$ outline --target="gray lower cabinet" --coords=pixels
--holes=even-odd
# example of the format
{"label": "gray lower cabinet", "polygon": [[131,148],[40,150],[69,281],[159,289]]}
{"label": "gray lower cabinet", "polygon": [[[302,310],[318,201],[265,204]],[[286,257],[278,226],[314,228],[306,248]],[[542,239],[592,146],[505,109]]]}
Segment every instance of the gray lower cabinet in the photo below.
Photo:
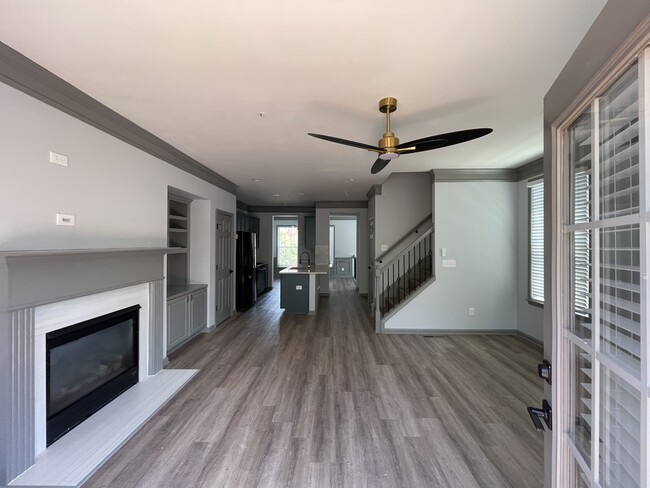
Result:
{"label": "gray lower cabinet", "polygon": [[207,288],[203,288],[174,298],[167,301],[167,351],[168,353],[175,349],[195,335],[207,325]]}
{"label": "gray lower cabinet", "polygon": [[284,309],[286,313],[295,314],[305,314],[309,313],[309,274],[299,274],[291,275],[281,274],[280,308]]}

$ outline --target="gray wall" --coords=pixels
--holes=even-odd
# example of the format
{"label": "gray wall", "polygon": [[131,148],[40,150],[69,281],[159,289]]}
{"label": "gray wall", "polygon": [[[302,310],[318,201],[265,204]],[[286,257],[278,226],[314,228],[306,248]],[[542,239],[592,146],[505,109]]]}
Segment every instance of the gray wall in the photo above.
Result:
{"label": "gray wall", "polygon": [[[88,248],[167,247],[167,199],[168,185],[205,199],[193,206],[197,218],[192,227],[192,239],[196,241],[196,249],[192,249],[190,268],[198,275],[194,281],[208,282],[214,288],[215,210],[219,209],[235,214],[235,196],[125,143],[56,109],[5,85],[0,83],[0,103],[3,115],[0,119],[0,166],[2,173],[0,180],[0,206],[4,209],[0,224],[0,250]],[[76,215],[76,227],[56,227],[55,213],[67,213]],[[69,155],[69,167],[58,166],[48,162],[49,150]],[[214,322],[214,296],[209,292],[209,324]]]}
{"label": "gray wall", "polygon": [[392,173],[381,186],[381,194],[374,197],[375,227],[375,256],[379,256],[382,252],[380,246],[385,245],[389,247],[396,243],[407,233],[431,213],[432,209],[431,178],[430,173]]}
{"label": "gray wall", "polygon": [[517,282],[517,329],[521,332],[541,342],[543,339],[543,309],[538,306],[531,305],[527,300],[528,296],[529,241],[529,221],[528,180],[517,182],[517,185]]}
{"label": "gray wall", "polygon": [[335,226],[335,257],[347,257],[356,256],[357,252],[357,219],[340,220],[336,219],[330,222],[330,224]]}
{"label": "gray wall", "polygon": [[[368,294],[368,275],[360,270],[366,270],[369,265],[368,256],[368,235],[367,218],[368,212],[367,208],[326,208],[316,208],[316,239],[315,260],[316,264],[325,265],[329,264],[329,225],[331,216],[344,215],[348,216],[352,215],[356,216],[358,221],[367,225],[358,225],[358,245],[357,266],[358,271],[357,282],[358,292],[363,295]],[[329,279],[328,275],[319,275],[319,283],[321,295],[329,295]]]}
{"label": "gray wall", "polygon": [[[406,330],[410,329],[427,330],[493,330],[516,329],[517,325],[517,209],[517,184],[512,182],[470,182],[435,183],[435,215],[436,227],[434,260],[437,280],[426,288],[406,307],[386,321],[386,330]],[[441,268],[441,248],[446,248],[446,259],[456,259],[457,268]],[[477,313],[474,317],[468,316],[469,307],[474,307]]]}

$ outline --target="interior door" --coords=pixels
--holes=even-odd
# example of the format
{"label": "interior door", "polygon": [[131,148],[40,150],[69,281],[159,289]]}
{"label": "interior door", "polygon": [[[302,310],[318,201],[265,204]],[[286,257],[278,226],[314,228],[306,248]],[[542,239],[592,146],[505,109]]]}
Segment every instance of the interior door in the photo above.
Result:
{"label": "interior door", "polygon": [[648,487],[648,343],[647,339],[648,295],[646,277],[650,271],[647,258],[648,224],[648,135],[650,48],[643,53],[556,131],[556,161],[559,165],[556,202],[558,211],[554,236],[553,281],[555,291],[553,303],[553,396],[555,413],[553,417],[553,484],[564,487]]}
{"label": "interior door", "polygon": [[233,308],[233,241],[234,237],[233,230],[233,215],[222,212],[217,210],[216,219],[216,274],[215,305],[216,309],[215,316],[215,324],[219,324],[231,315]]}

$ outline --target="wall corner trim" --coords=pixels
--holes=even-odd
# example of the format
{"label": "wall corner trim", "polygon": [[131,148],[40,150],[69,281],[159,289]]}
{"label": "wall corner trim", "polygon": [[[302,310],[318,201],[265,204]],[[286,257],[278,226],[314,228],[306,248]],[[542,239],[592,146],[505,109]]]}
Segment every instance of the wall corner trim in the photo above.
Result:
{"label": "wall corner trim", "polygon": [[0,41],[0,82],[12,87],[83,122],[96,128],[124,142],[234,195],[238,187],[235,183],[227,179],[148,131],[134,123],[7,45]]}

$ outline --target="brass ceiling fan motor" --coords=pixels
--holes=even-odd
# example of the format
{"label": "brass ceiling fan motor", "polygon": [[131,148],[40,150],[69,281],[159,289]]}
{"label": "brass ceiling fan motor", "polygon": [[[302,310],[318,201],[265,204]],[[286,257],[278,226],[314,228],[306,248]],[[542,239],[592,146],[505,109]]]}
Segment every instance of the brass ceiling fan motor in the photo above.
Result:
{"label": "brass ceiling fan motor", "polygon": [[375,174],[382,170],[389,162],[403,154],[416,153],[462,143],[484,136],[492,132],[492,128],[484,128],[465,130],[431,136],[399,144],[399,140],[391,130],[390,119],[390,114],[397,110],[397,99],[393,97],[387,97],[379,100],[379,112],[386,114],[386,131],[376,146],[326,135],[312,133],[308,133],[310,136],[331,142],[367,150],[380,154],[371,169],[371,173]]}
{"label": "brass ceiling fan motor", "polygon": [[[383,136],[378,142],[378,147],[382,149],[388,153],[395,154],[395,158],[399,155],[395,149],[399,142],[399,140],[391,130],[390,123],[390,114],[396,111],[397,107],[397,99],[393,97],[387,97],[379,101],[379,112],[386,114],[386,131]],[[390,160],[394,158],[386,158]]]}

